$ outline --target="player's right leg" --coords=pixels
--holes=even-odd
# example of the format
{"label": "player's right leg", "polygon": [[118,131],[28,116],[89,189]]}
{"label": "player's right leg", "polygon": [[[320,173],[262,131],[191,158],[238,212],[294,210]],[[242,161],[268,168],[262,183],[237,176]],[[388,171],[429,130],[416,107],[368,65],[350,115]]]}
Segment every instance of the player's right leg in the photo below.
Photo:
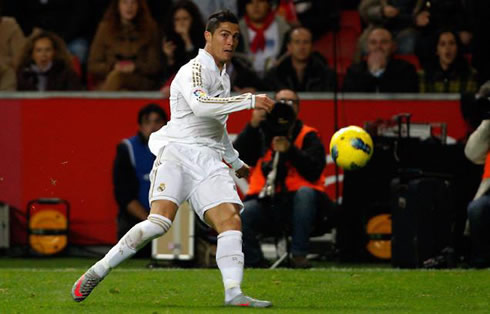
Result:
{"label": "player's right leg", "polygon": [[151,212],[147,219],[133,226],[105,256],[82,275],[74,284],[72,288],[72,296],[74,300],[78,302],[83,301],[111,270],[130,257],[152,240],[161,236],[170,229],[177,210],[177,205],[169,200],[154,200],[152,204]]}

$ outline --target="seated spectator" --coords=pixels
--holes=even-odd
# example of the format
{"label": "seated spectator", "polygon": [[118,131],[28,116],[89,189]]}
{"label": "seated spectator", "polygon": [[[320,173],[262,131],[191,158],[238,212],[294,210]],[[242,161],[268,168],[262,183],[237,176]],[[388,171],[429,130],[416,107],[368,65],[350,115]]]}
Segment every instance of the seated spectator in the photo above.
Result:
{"label": "seated spectator", "polygon": [[[473,267],[482,268],[486,268],[490,267],[490,192],[489,194],[490,182],[490,118],[488,109],[486,109],[486,114],[478,127],[470,136],[465,147],[465,154],[468,159],[474,163],[480,165],[484,165],[484,171],[482,180],[474,199],[468,206],[468,217],[472,251],[472,257],[471,262]],[[485,103],[486,108],[490,107],[489,101],[487,100],[490,95],[490,81],[482,85],[476,97],[481,98]]]}
{"label": "seated spectator", "polygon": [[460,0],[432,0],[430,1],[419,1],[416,10],[415,21],[419,34],[416,43],[415,52],[419,59],[422,65],[430,61],[432,54],[432,43],[437,34],[440,29],[452,29],[457,33],[461,44],[460,49],[463,54],[470,52],[470,45],[473,36],[472,27],[472,17],[470,13],[470,1]]}
{"label": "seated spectator", "polygon": [[11,17],[1,16],[0,12],[0,59],[3,64],[8,66],[14,69],[16,60],[21,53],[21,52],[26,40],[23,32],[15,19]]}
{"label": "seated spectator", "polygon": [[[149,104],[138,111],[138,134],[122,141],[118,146],[113,168],[113,176],[114,192],[115,198],[119,206],[118,221],[118,240],[137,223],[146,219],[149,213],[150,208],[148,199],[148,195],[150,187],[150,181],[149,177],[155,157],[150,151],[148,147],[148,142],[150,134],[158,130],[167,123],[167,116],[164,110],[159,106],[155,104]],[[148,250],[143,254],[149,256],[150,252]]]}
{"label": "seated spectator", "polygon": [[460,43],[457,34],[451,31],[440,31],[438,35],[433,49],[434,53],[433,57],[430,62],[426,63],[424,69],[419,73],[420,79],[420,92],[425,93],[451,93],[476,92],[477,87],[476,72],[469,64],[463,56],[460,49]]}
{"label": "seated spectator", "polygon": [[9,66],[5,63],[0,63],[0,91],[15,91],[16,89],[16,77],[14,69],[10,66]]}
{"label": "seated spectator", "polygon": [[374,92],[409,93],[418,91],[418,77],[414,66],[405,61],[392,58],[396,47],[391,34],[386,28],[376,27],[371,29],[367,37],[367,60],[352,64],[348,69],[343,84],[343,92]]}
{"label": "seated spectator", "polygon": [[421,1],[413,0],[394,0],[390,1],[382,0],[362,0],[359,6],[359,12],[363,21],[367,26],[365,32],[360,36],[358,46],[362,51],[366,51],[366,41],[367,35],[373,27],[385,27],[392,33],[398,48],[398,53],[403,54],[413,54],[415,50],[415,45],[417,34],[414,23],[414,14],[416,6]]}
{"label": "seated spectator", "polygon": [[279,16],[276,16],[275,12],[272,8],[271,0],[244,0],[245,14],[239,23],[242,38],[237,51],[245,54],[251,61],[253,65],[253,69],[258,73],[259,77],[263,77],[266,71],[270,68],[275,65],[276,60],[280,55],[284,38],[290,27],[284,19]]}
{"label": "seated spectator", "polygon": [[320,92],[333,91],[335,84],[335,73],[328,67],[327,62],[320,54],[317,54],[312,51],[312,35],[310,31],[303,27],[296,27],[289,32],[287,38],[287,48],[288,56],[282,59],[279,64],[268,71],[264,79],[270,90],[290,89],[300,92]]}
{"label": "seated spectator", "polygon": [[91,6],[89,1],[41,0],[25,0],[21,1],[11,1],[9,8],[12,15],[16,18],[25,34],[30,36],[42,30],[53,32],[63,39],[69,51],[78,58],[81,63],[85,64],[87,59],[89,46],[90,28]]}
{"label": "seated spectator", "polygon": [[257,74],[253,69],[251,64],[249,60],[242,55],[237,54],[232,57],[231,61],[226,66],[226,70],[230,78],[231,89],[235,92],[242,94],[247,92],[254,93],[258,91],[264,91],[268,89],[263,80]]}
{"label": "seated spectator", "polygon": [[202,17],[204,17],[203,21],[207,20],[207,17],[219,10],[229,9],[235,16],[238,16],[238,11],[237,0],[192,0],[196,6],[198,6],[200,12]]}
{"label": "seated spectator", "polygon": [[159,87],[157,77],[161,69],[159,57],[159,38],[157,25],[150,14],[145,0],[112,0],[103,19],[99,25],[91,47],[88,63],[88,71],[95,84],[96,88],[107,91],[128,90],[155,90]]}
{"label": "seated spectator", "polygon": [[197,6],[191,0],[183,0],[176,3],[172,8],[166,20],[164,28],[164,35],[162,47],[162,51],[164,56],[165,67],[165,80],[172,78],[183,65],[196,56],[200,47],[204,47],[205,42],[204,37],[205,26],[201,15]]}
{"label": "seated spectator", "polygon": [[[251,121],[239,135],[234,143],[234,147],[238,150],[243,161],[254,167],[250,179],[250,185],[247,194],[242,215],[243,249],[245,257],[245,265],[251,267],[261,267],[266,265],[259,243],[258,235],[270,233],[273,229],[282,230],[291,227],[292,243],[291,250],[293,257],[293,267],[304,268],[311,266],[306,258],[309,248],[309,238],[320,213],[320,206],[328,204],[329,200],[324,191],[324,178],[322,174],[325,167],[325,150],[317,130],[304,124],[297,117],[299,109],[299,97],[293,90],[284,89],[276,93],[275,100],[283,103],[282,109],[276,105],[275,110],[286,110],[284,115],[274,116],[274,111],[266,118],[264,111],[254,110]],[[280,126],[281,130],[277,129],[271,125]],[[266,125],[262,123],[264,119],[268,119]],[[274,117],[271,124],[271,115]]]}
{"label": "seated spectator", "polygon": [[16,71],[17,75],[17,89],[21,91],[62,91],[81,90],[82,86],[79,78],[73,68],[71,56],[68,51],[62,39],[53,33],[42,31],[28,39],[20,56]]}

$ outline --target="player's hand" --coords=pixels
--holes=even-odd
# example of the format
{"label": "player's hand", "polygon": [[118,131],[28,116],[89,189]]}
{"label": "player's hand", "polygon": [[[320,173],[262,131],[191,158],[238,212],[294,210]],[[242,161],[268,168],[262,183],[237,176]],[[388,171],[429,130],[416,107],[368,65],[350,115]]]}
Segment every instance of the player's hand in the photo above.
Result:
{"label": "player's hand", "polygon": [[271,112],[274,106],[274,104],[275,102],[265,94],[260,94],[255,96],[255,109],[261,109],[266,111],[267,112]]}
{"label": "player's hand", "polygon": [[246,164],[245,164],[239,169],[235,172],[235,173],[238,178],[247,178],[250,174],[250,167]]}
{"label": "player's hand", "polygon": [[252,113],[252,116],[250,121],[250,125],[254,128],[256,128],[260,126],[261,122],[265,120],[266,118],[266,113],[264,110],[260,109],[254,109]]}
{"label": "player's hand", "polygon": [[272,140],[272,150],[276,152],[284,153],[288,151],[290,147],[290,143],[287,137],[283,136],[275,136]]}

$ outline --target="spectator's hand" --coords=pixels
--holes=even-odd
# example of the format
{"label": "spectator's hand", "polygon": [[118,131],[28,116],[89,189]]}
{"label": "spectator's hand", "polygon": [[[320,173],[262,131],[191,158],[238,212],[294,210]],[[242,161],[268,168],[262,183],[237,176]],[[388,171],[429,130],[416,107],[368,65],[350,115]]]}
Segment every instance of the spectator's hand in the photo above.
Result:
{"label": "spectator's hand", "polygon": [[283,136],[275,136],[272,140],[272,150],[276,152],[284,153],[288,151],[290,147],[290,143],[287,137]]}
{"label": "spectator's hand", "polygon": [[246,164],[244,164],[241,168],[236,171],[235,173],[238,178],[248,178],[248,177],[250,174],[250,167]]}
{"label": "spectator's hand", "polygon": [[368,67],[370,72],[374,72],[383,69],[385,69],[387,64],[387,56],[380,50],[376,50],[368,54],[367,61]]}
{"label": "spectator's hand", "polygon": [[255,109],[261,109],[266,111],[267,112],[271,112],[274,106],[274,103],[276,103],[265,94],[260,94],[255,96]]}
{"label": "spectator's hand", "polygon": [[462,31],[460,32],[459,33],[459,37],[463,45],[468,45],[471,41],[473,36],[471,32],[466,31]]}
{"label": "spectator's hand", "polygon": [[173,60],[174,56],[174,52],[176,48],[176,44],[174,42],[170,41],[165,41],[164,39],[162,46],[162,50],[169,60]]}
{"label": "spectator's hand", "polygon": [[396,17],[399,13],[399,9],[396,8],[390,5],[385,5],[382,10],[383,14],[386,18],[392,18]]}
{"label": "spectator's hand", "polygon": [[251,119],[250,124],[253,128],[255,128],[259,127],[260,123],[266,119],[266,113],[264,110],[258,109],[254,109],[256,110],[253,110]]}
{"label": "spectator's hand", "polygon": [[416,26],[420,27],[424,27],[428,25],[430,21],[430,13],[427,11],[423,11],[419,13],[418,13],[415,18],[415,22]]}
{"label": "spectator's hand", "polygon": [[119,72],[127,73],[131,73],[134,72],[135,68],[135,65],[133,61],[128,61],[124,60],[126,61],[120,61],[115,64],[115,70]]}

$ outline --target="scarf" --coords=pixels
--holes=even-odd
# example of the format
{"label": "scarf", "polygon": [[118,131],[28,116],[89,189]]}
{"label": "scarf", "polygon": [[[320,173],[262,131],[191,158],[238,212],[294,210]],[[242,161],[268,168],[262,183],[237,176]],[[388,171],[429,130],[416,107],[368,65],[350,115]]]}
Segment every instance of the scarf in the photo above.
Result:
{"label": "scarf", "polygon": [[265,46],[265,38],[264,33],[274,21],[275,15],[275,11],[271,11],[265,19],[263,24],[262,27],[258,28],[254,26],[247,15],[245,15],[245,20],[248,27],[253,30],[256,34],[251,44],[250,48],[253,53],[255,53],[259,50],[264,50]]}

